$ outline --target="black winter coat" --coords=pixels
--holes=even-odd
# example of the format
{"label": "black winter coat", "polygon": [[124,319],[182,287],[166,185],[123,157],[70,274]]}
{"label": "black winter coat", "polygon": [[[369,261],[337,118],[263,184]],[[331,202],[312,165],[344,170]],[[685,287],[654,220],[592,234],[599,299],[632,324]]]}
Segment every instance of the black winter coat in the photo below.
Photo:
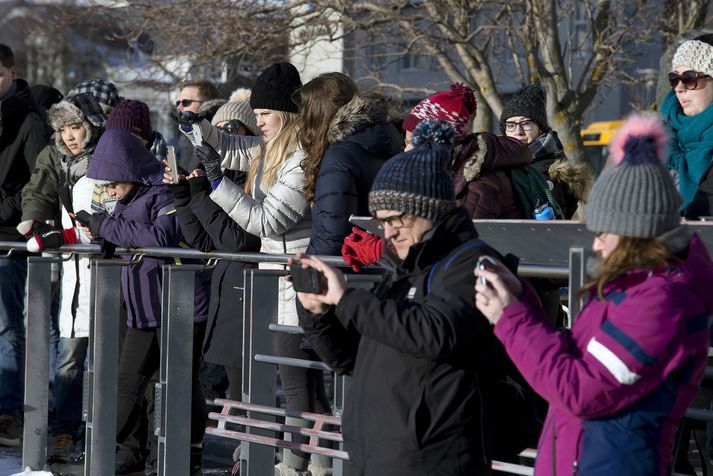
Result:
{"label": "black winter coat", "polygon": [[474,307],[474,268],[481,254],[498,254],[480,240],[466,209],[458,207],[432,230],[430,238],[412,247],[405,261],[397,268],[387,270],[383,280],[374,291],[348,289],[338,305],[321,315],[310,314],[299,306],[300,321],[315,351],[333,370],[353,376],[342,423],[345,448],[350,457],[348,474],[381,476],[412,475],[477,475],[490,474],[483,419],[486,414],[482,397],[492,380],[493,350],[497,344],[487,320]]}
{"label": "black winter coat", "polygon": [[326,151],[321,162],[315,186],[315,201],[313,205],[311,237],[306,254],[340,256],[344,238],[351,233],[350,215],[369,215],[368,196],[373,181],[386,159],[402,151],[403,139],[396,127],[387,122],[388,105],[384,98],[377,96],[365,96],[357,95],[337,112],[328,131],[328,138],[331,145]]}
{"label": "black winter coat", "polygon": [[24,186],[29,180],[39,153],[46,145],[51,134],[49,127],[42,119],[32,101],[28,85],[23,79],[15,79],[16,93],[0,102],[0,241],[19,241],[24,238],[15,230],[21,219],[21,193]]}
{"label": "black winter coat", "polygon": [[[204,251],[241,252],[257,252],[260,248],[260,239],[246,232],[215,203],[210,199],[211,185],[205,176],[189,179],[187,184],[183,183],[170,186],[176,198],[175,204],[183,237],[191,247]],[[255,264],[221,260],[217,264],[212,274],[208,321],[203,346],[204,359],[212,363],[235,367],[242,367],[242,342],[244,269],[256,268]]]}

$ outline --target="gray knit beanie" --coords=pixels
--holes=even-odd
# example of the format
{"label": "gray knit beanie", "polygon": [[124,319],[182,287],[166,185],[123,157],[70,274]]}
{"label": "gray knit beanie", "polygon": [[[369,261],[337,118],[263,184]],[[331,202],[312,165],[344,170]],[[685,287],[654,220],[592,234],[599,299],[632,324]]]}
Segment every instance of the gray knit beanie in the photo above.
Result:
{"label": "gray knit beanie", "polygon": [[374,180],[369,196],[369,210],[374,216],[378,210],[395,210],[437,222],[456,205],[454,180],[448,168],[451,150],[455,137],[455,130],[452,124],[441,119],[432,119],[418,123],[413,136],[414,149],[397,155],[385,163]]}
{"label": "gray knit beanie", "polygon": [[661,119],[654,115],[634,114],[626,121],[611,144],[611,157],[612,165],[603,172],[596,181],[590,193],[585,209],[586,224],[588,229],[596,233],[603,232],[638,238],[654,238],[680,225],[679,209],[683,202],[668,172],[663,164],[666,160],[667,133]]}
{"label": "gray knit beanie", "polygon": [[249,89],[241,88],[234,91],[231,95],[227,103],[220,107],[211,120],[212,125],[216,125],[224,121],[237,120],[244,125],[256,136],[261,135],[261,131],[257,124],[256,118],[253,110],[250,105],[250,97],[251,93]]}

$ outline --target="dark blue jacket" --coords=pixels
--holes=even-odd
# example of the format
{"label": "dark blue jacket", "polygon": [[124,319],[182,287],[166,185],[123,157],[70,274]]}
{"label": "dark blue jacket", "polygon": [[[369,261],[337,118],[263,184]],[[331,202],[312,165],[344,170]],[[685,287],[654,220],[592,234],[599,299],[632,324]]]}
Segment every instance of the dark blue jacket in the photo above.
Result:
{"label": "dark blue jacket", "polygon": [[383,97],[357,95],[337,112],[328,131],[330,146],[325,153],[320,165],[315,188],[315,201],[312,211],[311,239],[307,250],[308,254],[340,256],[344,238],[351,233],[350,215],[368,215],[368,196],[373,180],[386,160],[403,150],[403,139],[396,127],[387,122],[388,104]]}
{"label": "dark blue jacket", "polygon": [[[109,129],[100,139],[87,171],[88,178],[113,182],[134,182],[137,188],[129,196],[118,202],[113,213],[101,223],[101,236],[116,245],[135,248],[142,247],[178,247],[181,237],[171,191],[162,183],[163,167],[144,146],[129,132],[119,129]],[[174,260],[146,257],[139,264],[125,267],[122,272],[122,287],[127,307],[127,324],[134,328],[160,327],[162,287],[162,265],[172,264]],[[202,273],[196,275],[195,311],[194,320],[199,323],[207,319],[208,301],[207,283]]]}

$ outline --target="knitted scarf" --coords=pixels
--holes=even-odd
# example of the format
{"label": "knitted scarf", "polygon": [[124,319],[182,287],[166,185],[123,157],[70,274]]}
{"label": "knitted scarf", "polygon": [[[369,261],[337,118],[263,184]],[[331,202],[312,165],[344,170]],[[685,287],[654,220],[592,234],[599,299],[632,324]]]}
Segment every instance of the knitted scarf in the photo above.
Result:
{"label": "knitted scarf", "polygon": [[700,113],[693,116],[685,116],[673,90],[666,96],[661,107],[661,114],[672,129],[672,137],[670,143],[670,153],[667,168],[677,175],[680,192],[684,200],[681,210],[685,209],[692,201],[698,189],[700,181],[703,175],[713,158],[713,104]]}

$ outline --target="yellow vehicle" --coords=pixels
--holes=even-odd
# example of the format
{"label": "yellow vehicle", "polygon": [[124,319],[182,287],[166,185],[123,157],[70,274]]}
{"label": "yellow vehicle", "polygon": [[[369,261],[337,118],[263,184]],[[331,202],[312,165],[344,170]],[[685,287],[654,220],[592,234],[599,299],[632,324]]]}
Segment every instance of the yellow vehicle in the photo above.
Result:
{"label": "yellow vehicle", "polygon": [[581,130],[581,134],[587,159],[595,176],[599,174],[604,167],[608,157],[608,146],[617,131],[624,121],[622,120],[617,120],[613,121],[606,121],[594,122],[588,125],[585,129]]}

